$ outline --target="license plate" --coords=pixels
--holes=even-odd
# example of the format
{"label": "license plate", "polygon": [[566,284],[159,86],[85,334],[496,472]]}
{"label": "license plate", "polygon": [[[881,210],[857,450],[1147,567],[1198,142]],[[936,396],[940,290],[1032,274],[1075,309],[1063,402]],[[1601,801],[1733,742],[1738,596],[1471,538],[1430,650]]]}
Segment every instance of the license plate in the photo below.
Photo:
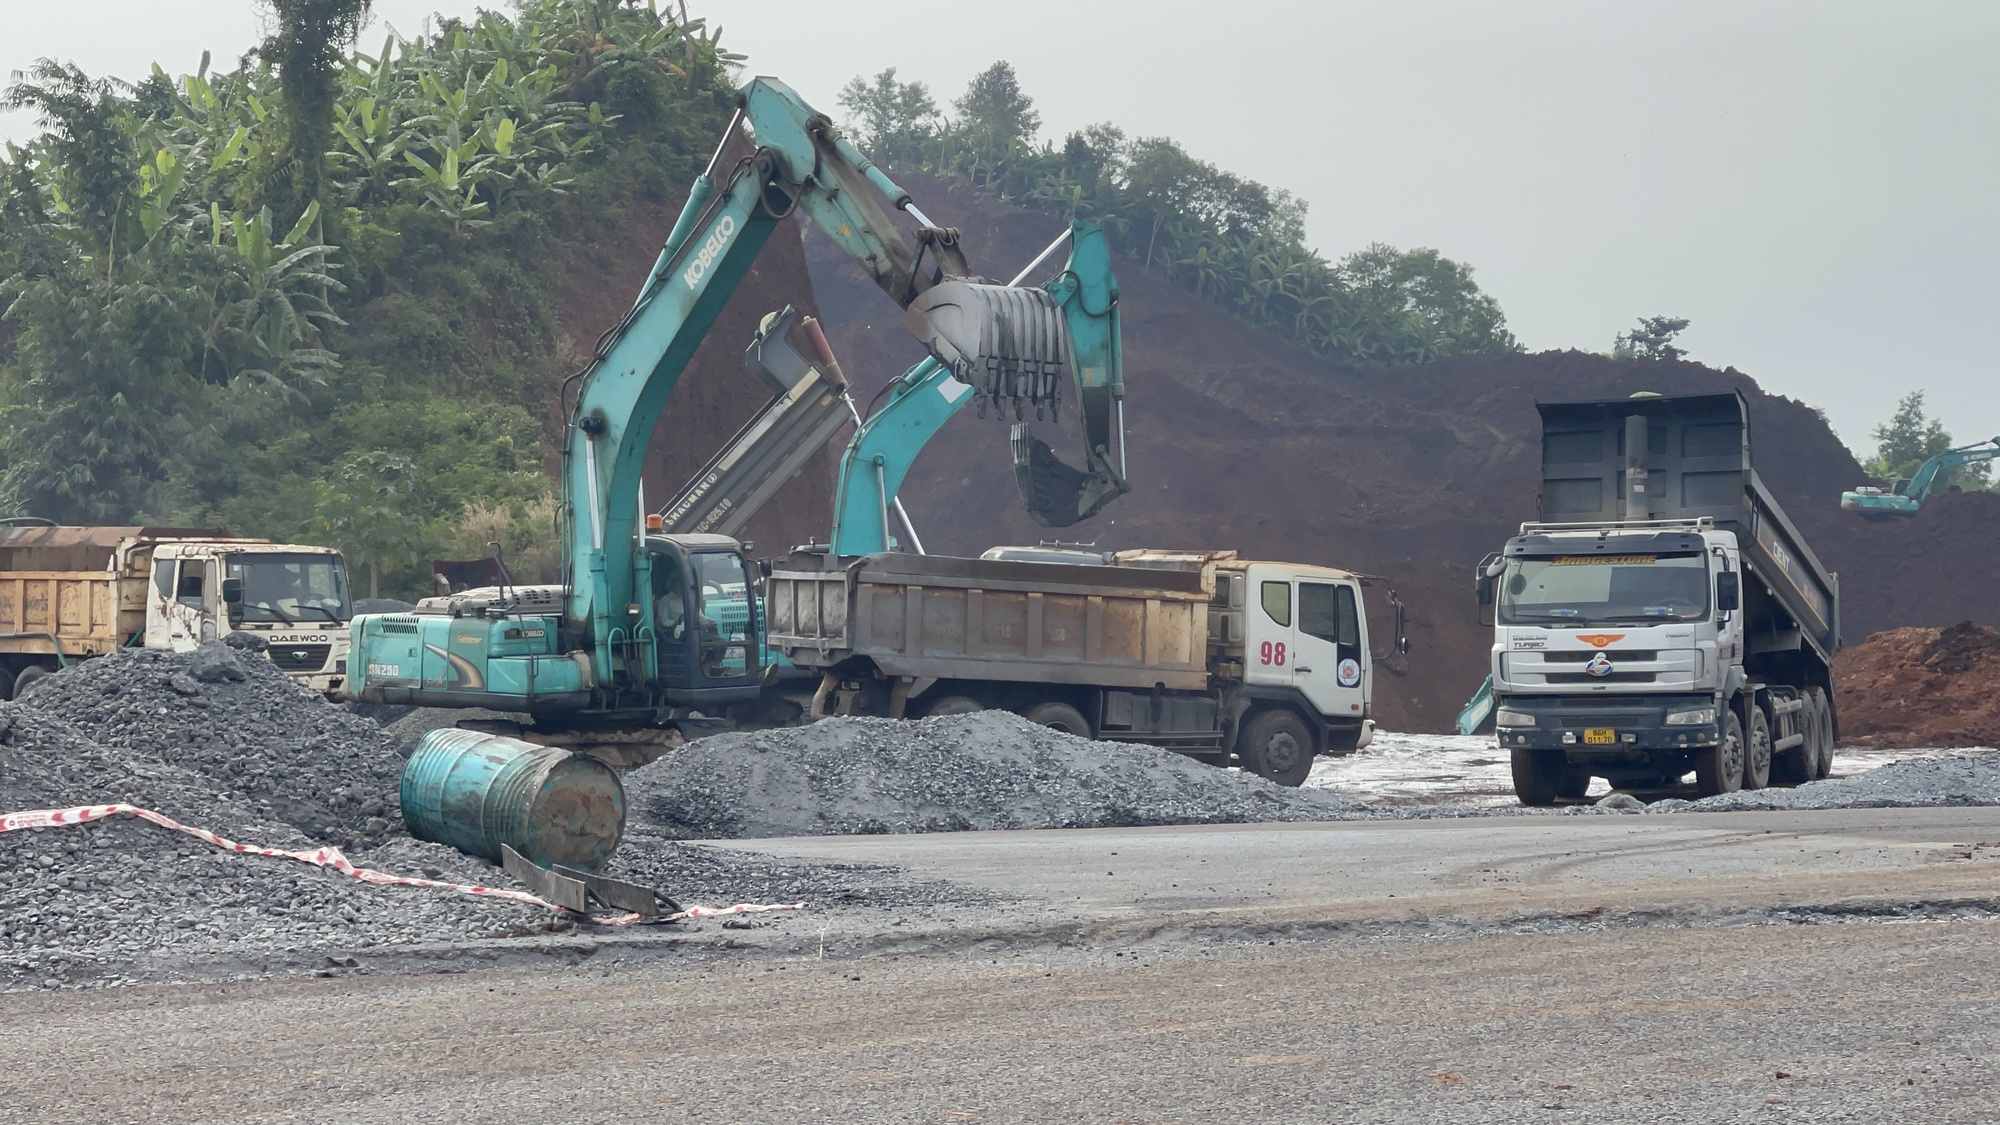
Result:
{"label": "license plate", "polygon": [[1616,739],[1615,731],[1610,728],[1587,728],[1584,733],[1584,743],[1592,745],[1605,745],[1614,744]]}

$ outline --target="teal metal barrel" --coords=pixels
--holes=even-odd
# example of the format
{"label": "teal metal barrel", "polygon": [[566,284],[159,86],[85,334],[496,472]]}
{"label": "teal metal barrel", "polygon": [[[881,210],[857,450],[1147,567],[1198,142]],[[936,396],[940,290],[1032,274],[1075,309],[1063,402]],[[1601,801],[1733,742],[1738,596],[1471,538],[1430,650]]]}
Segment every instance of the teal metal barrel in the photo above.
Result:
{"label": "teal metal barrel", "polygon": [[618,777],[608,765],[588,756],[487,733],[450,728],[432,731],[423,738],[405,766],[400,793],[403,816],[413,836],[498,862],[505,844],[539,866],[559,864],[593,872],[611,858],[620,843],[625,823],[625,795]]}

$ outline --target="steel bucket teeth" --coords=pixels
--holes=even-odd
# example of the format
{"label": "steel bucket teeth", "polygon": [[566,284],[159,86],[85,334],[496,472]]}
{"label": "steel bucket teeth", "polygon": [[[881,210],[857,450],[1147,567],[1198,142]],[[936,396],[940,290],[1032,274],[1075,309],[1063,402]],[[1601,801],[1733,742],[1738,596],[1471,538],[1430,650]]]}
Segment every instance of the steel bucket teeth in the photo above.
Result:
{"label": "steel bucket teeth", "polygon": [[908,308],[907,319],[911,331],[925,342],[932,354],[978,393],[982,405],[990,400],[999,412],[1011,404],[1015,420],[1023,419],[1031,402],[1038,418],[1057,409],[1070,348],[1065,320],[1055,300],[1042,289],[947,281],[921,294]]}

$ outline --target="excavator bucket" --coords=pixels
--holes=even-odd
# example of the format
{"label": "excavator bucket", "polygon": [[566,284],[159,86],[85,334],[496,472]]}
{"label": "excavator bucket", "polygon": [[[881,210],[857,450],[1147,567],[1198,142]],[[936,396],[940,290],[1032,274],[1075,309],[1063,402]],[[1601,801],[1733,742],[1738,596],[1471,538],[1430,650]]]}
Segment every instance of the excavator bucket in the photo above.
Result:
{"label": "excavator bucket", "polygon": [[1038,288],[1012,287],[953,280],[941,283],[919,295],[907,309],[908,328],[961,380],[977,391],[976,409],[983,416],[989,405],[999,412],[1011,410],[1015,421],[1024,421],[1031,406],[1038,420],[1057,418],[1062,384],[1070,349],[1064,313],[1050,294]]}
{"label": "excavator bucket", "polygon": [[1039,288],[994,285],[955,280],[941,283],[921,294],[908,308],[907,323],[935,357],[975,391],[975,412],[984,417],[989,408],[1014,422],[1010,442],[1017,481],[1029,515],[1044,526],[1067,527],[1093,515],[1123,487],[1095,463],[1081,470],[1062,462],[1048,444],[1030,432],[1027,421],[1031,408],[1035,421],[1060,422],[1062,390],[1072,354],[1066,314],[1053,295]]}

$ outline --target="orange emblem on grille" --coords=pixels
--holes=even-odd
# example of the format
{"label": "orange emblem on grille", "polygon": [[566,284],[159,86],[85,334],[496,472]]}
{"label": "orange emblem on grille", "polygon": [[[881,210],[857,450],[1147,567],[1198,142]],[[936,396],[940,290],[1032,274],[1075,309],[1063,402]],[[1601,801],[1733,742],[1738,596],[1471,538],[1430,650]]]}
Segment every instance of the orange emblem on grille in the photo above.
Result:
{"label": "orange emblem on grille", "polygon": [[1577,639],[1594,647],[1601,649],[1624,638],[1626,634],[1601,634],[1577,634]]}

